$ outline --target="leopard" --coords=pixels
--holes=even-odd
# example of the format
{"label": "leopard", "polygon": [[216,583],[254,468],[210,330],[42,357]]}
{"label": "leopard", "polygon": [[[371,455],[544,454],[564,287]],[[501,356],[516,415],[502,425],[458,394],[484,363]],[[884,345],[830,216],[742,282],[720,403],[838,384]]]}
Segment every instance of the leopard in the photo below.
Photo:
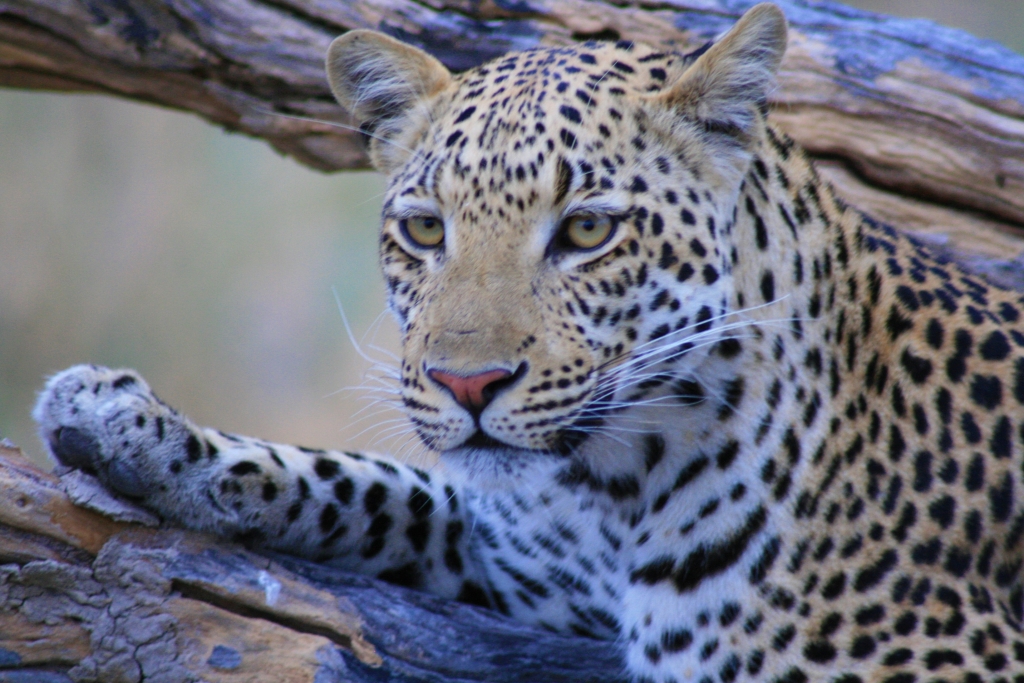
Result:
{"label": "leopard", "polygon": [[770,101],[788,38],[783,11],[768,3],[753,6],[719,39],[689,53],[625,40],[530,48],[456,74],[421,49],[372,30],[352,30],[333,41],[326,60],[329,84],[339,103],[359,121],[373,165],[386,177],[379,251],[389,304],[402,336],[393,394],[437,466],[422,469],[382,454],[301,448],[198,426],[160,400],[137,372],[80,364],[48,379],[34,412],[45,447],[63,468],[82,471],[171,524],[286,553],[492,610],[547,630],[606,640],[621,651],[624,672],[636,683],[1024,681],[1024,320],[1024,296],[982,280],[843,200],[794,141],[769,121]]}

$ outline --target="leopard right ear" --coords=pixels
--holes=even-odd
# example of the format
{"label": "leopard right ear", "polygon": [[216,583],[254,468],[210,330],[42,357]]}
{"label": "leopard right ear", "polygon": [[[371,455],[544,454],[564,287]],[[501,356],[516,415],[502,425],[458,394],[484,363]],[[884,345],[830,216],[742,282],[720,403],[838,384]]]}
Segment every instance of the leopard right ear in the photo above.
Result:
{"label": "leopard right ear", "polygon": [[408,148],[430,120],[430,101],[452,83],[452,75],[439,61],[425,52],[388,36],[371,30],[353,30],[332,41],[326,60],[327,75],[333,93],[338,102],[355,116],[362,129],[373,136],[369,147],[371,162],[381,172],[388,173],[405,161],[409,154]]}

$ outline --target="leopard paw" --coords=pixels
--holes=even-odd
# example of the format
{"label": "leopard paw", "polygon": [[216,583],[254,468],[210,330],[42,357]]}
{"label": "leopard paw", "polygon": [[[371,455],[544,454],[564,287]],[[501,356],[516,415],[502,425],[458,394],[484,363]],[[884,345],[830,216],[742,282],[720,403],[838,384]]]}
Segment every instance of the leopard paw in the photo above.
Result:
{"label": "leopard paw", "polygon": [[187,441],[195,438],[176,413],[157,399],[143,379],[135,372],[88,365],[78,365],[65,370],[50,378],[40,396],[32,414],[39,425],[41,439],[55,459],[63,466],[93,475],[114,492],[131,499],[144,499],[159,487],[161,456],[172,458],[174,453],[188,452]]}

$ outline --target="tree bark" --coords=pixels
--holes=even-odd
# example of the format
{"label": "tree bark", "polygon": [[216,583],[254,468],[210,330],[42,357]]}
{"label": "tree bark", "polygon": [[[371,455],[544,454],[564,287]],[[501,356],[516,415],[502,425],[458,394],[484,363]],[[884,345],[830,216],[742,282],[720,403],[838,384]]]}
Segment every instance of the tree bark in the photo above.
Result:
{"label": "tree bark", "polygon": [[[617,651],[607,644],[552,635],[485,612],[285,557],[260,555],[195,534],[117,522],[72,504],[56,478],[32,467],[13,448],[0,448],[0,683],[19,681],[348,681],[612,681],[622,669]],[[375,27],[424,48],[458,71],[512,50],[595,38],[641,40],[681,50],[693,49],[728,27],[751,2],[728,0],[640,0],[627,4],[576,0],[0,0],[0,86],[108,93],[195,112],[216,125],[264,139],[280,151],[322,171],[365,167],[366,160],[358,134],[331,124],[353,125],[331,98],[321,62],[331,38],[351,28]],[[821,170],[853,204],[929,242],[933,247],[998,281],[1024,290],[1024,188],[1024,58],[1004,48],[925,21],[885,18],[831,4],[809,7],[797,0],[778,0],[792,23],[790,46],[772,102],[771,118],[817,158]]]}

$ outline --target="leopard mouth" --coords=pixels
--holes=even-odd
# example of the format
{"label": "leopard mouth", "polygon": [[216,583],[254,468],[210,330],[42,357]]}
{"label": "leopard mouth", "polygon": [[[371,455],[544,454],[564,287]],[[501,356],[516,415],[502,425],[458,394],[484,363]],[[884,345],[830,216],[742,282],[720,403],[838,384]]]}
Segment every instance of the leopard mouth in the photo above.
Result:
{"label": "leopard mouth", "polygon": [[450,452],[467,450],[486,451],[497,453],[506,453],[511,451],[561,457],[571,456],[592,434],[594,428],[599,426],[603,423],[603,419],[590,417],[576,420],[570,425],[558,431],[554,437],[552,445],[547,448],[525,448],[505,442],[491,436],[479,428],[467,439],[460,444],[447,450]]}
{"label": "leopard mouth", "polygon": [[469,448],[489,450],[508,450],[510,449],[521,450],[517,447],[494,438],[487,434],[482,430],[478,428],[470,437],[456,448]]}

